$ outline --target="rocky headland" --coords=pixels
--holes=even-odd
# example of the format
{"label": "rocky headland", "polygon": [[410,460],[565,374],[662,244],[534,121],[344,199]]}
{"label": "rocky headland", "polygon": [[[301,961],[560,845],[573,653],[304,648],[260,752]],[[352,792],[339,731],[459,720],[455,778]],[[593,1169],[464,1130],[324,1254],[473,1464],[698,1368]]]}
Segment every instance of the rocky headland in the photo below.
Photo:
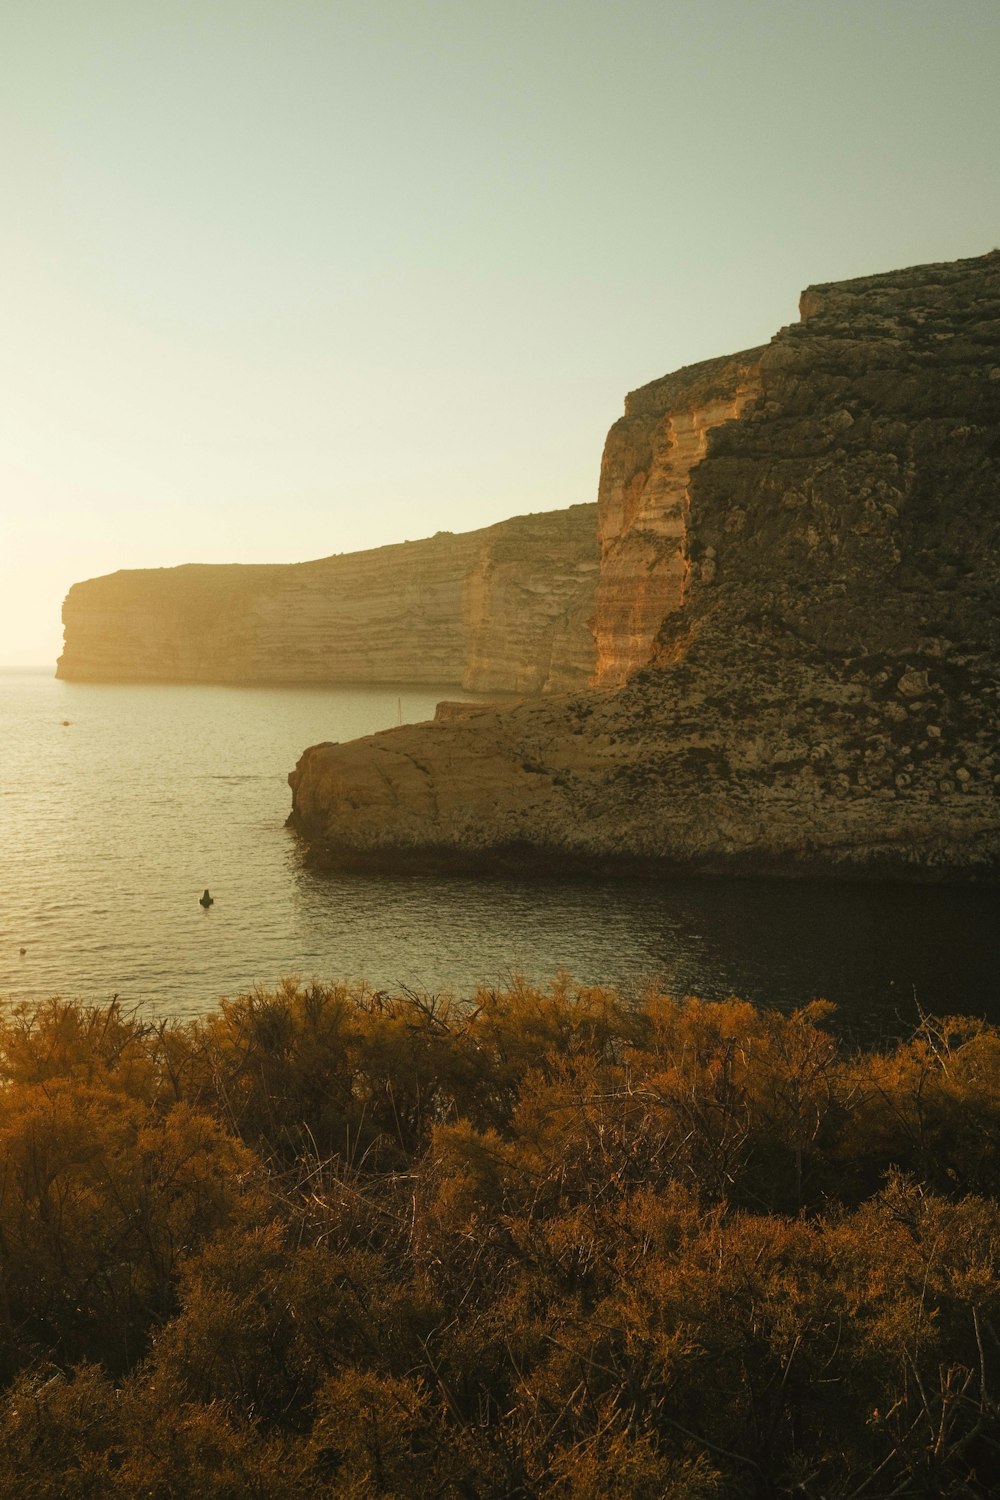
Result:
{"label": "rocky headland", "polygon": [[59,677],[90,681],[189,681],[224,683],[447,683],[471,690],[535,694],[585,687],[594,669],[595,649],[590,625],[599,559],[594,503],[520,517],[469,533],[439,533],[431,538],[289,565],[189,565],[167,569],[123,571],[73,585],[64,603],[65,648],[56,668]]}
{"label": "rocky headland", "polygon": [[348,744],[313,746],[292,773],[293,821],[320,859],[346,866],[796,873],[938,879],[996,875],[1000,853],[998,781],[1000,522],[1000,251],[985,256],[812,287],[801,297],[801,318],[760,350],[692,367],[633,394],[607,442],[600,493],[601,574],[595,602],[595,689],[394,730]]}

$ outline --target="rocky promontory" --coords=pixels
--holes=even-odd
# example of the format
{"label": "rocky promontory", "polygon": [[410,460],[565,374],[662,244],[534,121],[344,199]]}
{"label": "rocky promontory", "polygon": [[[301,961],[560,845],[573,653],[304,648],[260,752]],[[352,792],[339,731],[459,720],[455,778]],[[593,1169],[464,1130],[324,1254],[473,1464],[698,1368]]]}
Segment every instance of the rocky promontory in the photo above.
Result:
{"label": "rocky promontory", "polygon": [[289,565],[189,565],[166,569],[124,571],[73,585],[64,603],[65,647],[57,666],[58,677],[91,681],[188,681],[223,683],[448,683],[471,690],[535,694],[585,686],[594,670],[594,643],[589,623],[598,568],[595,504],[518,517],[469,533],[441,533],[427,539]]}
{"label": "rocky promontory", "polygon": [[937,878],[996,875],[1000,858],[998,719],[1000,691],[1000,251],[985,256],[813,287],[802,295],[800,323],[781,330],[765,349],[696,367],[636,393],[608,441],[602,484],[603,561],[596,611],[598,689],[471,716],[393,730],[348,744],[312,746],[292,773],[293,821],[321,859],[347,866],[741,871]]}

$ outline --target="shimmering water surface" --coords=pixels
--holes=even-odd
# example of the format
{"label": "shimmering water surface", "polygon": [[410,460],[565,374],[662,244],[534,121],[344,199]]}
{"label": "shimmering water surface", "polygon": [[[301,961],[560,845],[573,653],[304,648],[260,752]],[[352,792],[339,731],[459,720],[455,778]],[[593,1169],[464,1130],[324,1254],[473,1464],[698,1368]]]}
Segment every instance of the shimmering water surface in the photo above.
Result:
{"label": "shimmering water surface", "polygon": [[[58,683],[48,672],[0,672],[0,997],[35,1000],[57,994],[101,1001],[113,994],[163,1013],[191,1016],[256,983],[269,985],[285,974],[470,993],[478,983],[501,984],[515,971],[542,982],[564,969],[584,983],[612,982],[634,989],[653,978],[671,993],[744,998],[786,1007],[820,997],[833,999],[850,1029],[868,1033],[911,1024],[918,1009],[972,1012],[1000,1020],[1000,935],[994,889],[700,880],[540,883],[431,877],[390,879],[322,874],[308,868],[296,837],[283,826],[291,801],[285,777],[304,747],[431,716],[441,692],[402,688],[246,688]],[[216,904],[205,914],[197,900],[208,885]]]}

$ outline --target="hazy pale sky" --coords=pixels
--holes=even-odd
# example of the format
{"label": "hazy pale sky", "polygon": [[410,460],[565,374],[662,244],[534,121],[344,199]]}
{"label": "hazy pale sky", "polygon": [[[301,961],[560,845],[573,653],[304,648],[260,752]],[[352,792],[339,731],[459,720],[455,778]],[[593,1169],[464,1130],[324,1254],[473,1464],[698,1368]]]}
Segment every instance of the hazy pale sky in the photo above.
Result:
{"label": "hazy pale sky", "polygon": [[602,441],[628,390],[685,363],[759,343],[794,318],[805,284],[986,252],[1000,241],[1000,2],[986,0],[0,0],[0,662],[53,662],[61,644],[60,602],[72,581],[119,569],[204,561],[297,561],[594,499]]}

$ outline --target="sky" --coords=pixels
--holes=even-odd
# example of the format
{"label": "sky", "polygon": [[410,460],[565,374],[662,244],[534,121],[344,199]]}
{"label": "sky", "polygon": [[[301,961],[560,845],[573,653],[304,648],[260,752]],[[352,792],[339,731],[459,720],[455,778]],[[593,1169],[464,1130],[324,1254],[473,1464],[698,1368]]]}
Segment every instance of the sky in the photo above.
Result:
{"label": "sky", "polygon": [[595,499],[603,439],[629,390],[694,360],[753,346],[794,320],[804,285],[983,253],[1000,243],[1000,3],[970,0],[0,0],[0,663],[53,664],[61,646],[60,604],[72,582],[121,569],[201,562],[289,562],[429,535]]}

